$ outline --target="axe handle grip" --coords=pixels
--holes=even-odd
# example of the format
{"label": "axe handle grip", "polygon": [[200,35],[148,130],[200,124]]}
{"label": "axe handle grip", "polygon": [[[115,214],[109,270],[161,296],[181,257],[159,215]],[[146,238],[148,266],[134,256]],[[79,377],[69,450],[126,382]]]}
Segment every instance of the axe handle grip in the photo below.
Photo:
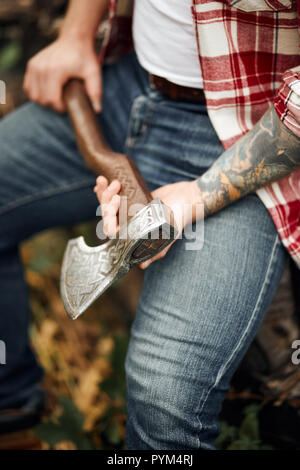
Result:
{"label": "axe handle grip", "polygon": [[[75,132],[78,147],[88,167],[98,175],[103,175],[110,181],[117,178],[121,183],[122,187],[119,195],[127,197],[128,209],[133,204],[140,204],[147,205],[152,199],[151,194],[135,163],[126,155],[117,153],[112,151],[102,133],[97,118],[90,101],[86,93],[83,82],[77,79],[73,79],[68,82],[64,88],[64,101],[72,123]],[[127,218],[132,218],[132,214]]]}

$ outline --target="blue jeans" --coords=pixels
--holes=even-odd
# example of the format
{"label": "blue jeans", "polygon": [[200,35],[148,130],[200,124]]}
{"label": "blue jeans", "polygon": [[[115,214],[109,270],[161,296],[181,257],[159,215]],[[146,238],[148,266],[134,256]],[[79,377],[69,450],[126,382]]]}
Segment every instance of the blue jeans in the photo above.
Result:
{"label": "blue jeans", "polygon": [[[128,398],[127,444],[129,449],[212,449],[218,432],[218,415],[232,376],[253,338],[276,291],[286,260],[286,255],[269,214],[256,195],[250,195],[205,221],[204,247],[199,251],[186,251],[184,238],[176,242],[163,260],[156,262],[147,269],[143,289],[133,325],[126,363]],[[19,243],[38,232],[51,227],[75,223],[95,217],[97,202],[92,190],[96,177],[86,167],[78,152],[68,117],[29,102],[0,122],[0,338],[7,344],[7,364],[0,366],[0,409],[19,405],[31,394],[41,378],[42,373],[28,344],[29,300],[18,250]],[[134,52],[113,64],[104,67],[103,111],[98,121],[114,151],[127,153],[136,161],[150,189],[173,182],[192,179],[203,173],[221,154],[222,148],[209,119],[204,105],[170,100],[149,86],[148,76],[138,63]]]}

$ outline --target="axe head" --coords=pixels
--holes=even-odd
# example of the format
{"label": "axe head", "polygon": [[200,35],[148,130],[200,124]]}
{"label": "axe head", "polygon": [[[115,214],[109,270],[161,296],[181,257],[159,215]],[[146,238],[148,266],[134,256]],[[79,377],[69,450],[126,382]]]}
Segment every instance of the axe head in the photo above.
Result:
{"label": "axe head", "polygon": [[120,228],[117,238],[110,239],[95,248],[87,246],[82,236],[69,241],[63,259],[60,287],[62,300],[67,314],[73,319],[78,318],[96,299],[100,297],[111,284],[127,273],[132,266],[140,263],[152,257],[162,250],[176,238],[178,232],[174,225],[172,212],[160,199],[155,199],[138,212],[134,216],[128,223]]}

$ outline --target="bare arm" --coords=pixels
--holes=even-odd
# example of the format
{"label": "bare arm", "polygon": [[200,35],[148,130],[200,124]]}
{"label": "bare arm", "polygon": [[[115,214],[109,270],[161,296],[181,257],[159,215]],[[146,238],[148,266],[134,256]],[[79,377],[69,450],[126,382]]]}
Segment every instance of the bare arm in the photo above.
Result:
{"label": "bare arm", "polygon": [[71,37],[80,38],[93,42],[99,25],[106,15],[108,8],[108,0],[90,0],[86,1],[78,0],[70,0],[66,16],[60,32],[60,37],[68,36],[70,39]]}
{"label": "bare arm", "polygon": [[205,216],[209,216],[238,199],[289,174],[300,167],[300,139],[296,136],[281,122],[272,106],[263,116],[257,124],[233,146],[222,154],[206,173],[196,180],[197,185],[200,192],[198,202],[203,202]]}
{"label": "bare arm", "polygon": [[100,66],[94,48],[94,41],[97,29],[107,12],[109,0],[71,0],[60,32],[57,40],[33,57],[28,63],[24,81],[24,89],[30,99],[44,106],[50,106],[59,111],[65,111],[62,95],[63,87],[70,78],[79,78],[84,81],[86,90],[90,98],[94,108],[98,113],[101,109],[101,103],[102,83]]}

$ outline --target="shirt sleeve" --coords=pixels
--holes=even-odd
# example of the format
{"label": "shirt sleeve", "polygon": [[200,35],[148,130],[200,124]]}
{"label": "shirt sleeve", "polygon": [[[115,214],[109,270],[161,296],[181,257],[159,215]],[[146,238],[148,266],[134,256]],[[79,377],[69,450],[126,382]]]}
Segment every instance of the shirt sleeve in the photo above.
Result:
{"label": "shirt sleeve", "polygon": [[274,101],[274,106],[277,113],[282,122],[296,135],[300,138],[300,65],[285,72],[282,78],[282,84],[278,90],[277,95]]}

